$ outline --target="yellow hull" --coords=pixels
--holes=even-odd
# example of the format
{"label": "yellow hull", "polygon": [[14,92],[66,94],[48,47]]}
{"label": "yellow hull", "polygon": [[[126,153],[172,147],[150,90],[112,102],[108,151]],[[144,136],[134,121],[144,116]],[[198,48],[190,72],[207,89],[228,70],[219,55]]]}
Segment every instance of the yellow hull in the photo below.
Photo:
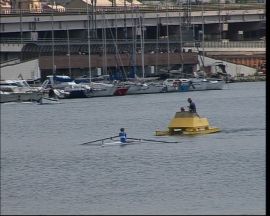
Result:
{"label": "yellow hull", "polygon": [[187,131],[183,131],[183,134],[185,135],[189,135],[204,134],[208,134],[213,133],[220,132],[220,129],[218,128],[208,128],[210,129],[202,130]]}
{"label": "yellow hull", "polygon": [[155,135],[157,136],[161,136],[182,135],[189,135],[206,134],[215,133],[220,131],[220,128],[210,127],[207,118],[203,118],[196,114],[197,113],[183,112],[176,112],[175,116],[170,122],[167,131],[156,131]]}
{"label": "yellow hull", "polygon": [[208,128],[210,129],[202,130],[184,130],[174,131],[172,135],[169,131],[170,130],[164,131],[156,131],[155,134],[157,136],[162,136],[179,135],[192,135],[207,134],[220,132],[220,129],[218,128]]}

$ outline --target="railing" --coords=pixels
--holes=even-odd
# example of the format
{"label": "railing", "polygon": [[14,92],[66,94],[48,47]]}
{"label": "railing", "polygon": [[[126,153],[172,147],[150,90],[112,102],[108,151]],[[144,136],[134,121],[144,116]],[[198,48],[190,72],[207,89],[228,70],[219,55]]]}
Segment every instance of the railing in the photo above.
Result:
{"label": "railing", "polygon": [[[203,46],[202,42],[191,41],[183,42],[183,47],[196,47],[215,48],[265,48],[267,43],[263,40],[257,41],[229,41],[225,40],[227,41],[205,41]],[[35,40],[27,39],[23,39],[23,44],[32,43],[34,43],[38,45],[49,45],[53,42],[52,41],[51,39],[41,39]],[[9,39],[1,38],[0,44],[4,45],[15,44],[21,44],[21,39]],[[106,42],[108,44],[119,44],[117,45],[124,44],[131,44],[134,42],[130,40],[128,42],[124,39],[113,40],[111,39],[107,39]],[[84,39],[72,39],[68,42],[72,45],[81,44],[87,44],[87,39],[83,40]],[[54,40],[54,44],[57,45],[61,45],[66,44],[68,43],[67,39],[59,38],[55,38]],[[158,40],[149,39],[145,39],[145,44],[156,44]],[[101,45],[105,43],[101,40],[91,40],[91,44],[99,44]],[[168,42],[171,44],[180,44],[180,40],[172,40]],[[161,40],[161,38],[158,42],[159,44],[168,43],[167,40]]]}
{"label": "railing", "polygon": [[[220,41],[205,41],[204,43],[204,47],[207,48],[265,48],[266,46],[266,45],[265,41],[228,41],[224,42]],[[201,42],[199,46],[202,47],[202,46]]]}
{"label": "railing", "polygon": [[[185,6],[174,6],[152,5],[129,5],[125,6],[101,6],[91,7],[90,14],[91,12],[100,13],[116,13],[120,12],[127,13],[133,13],[134,11],[139,12],[164,12],[169,11],[167,12],[172,12],[176,11],[177,12],[185,10]],[[21,15],[25,16],[42,15],[49,15],[53,13],[55,15],[71,15],[86,14],[88,9],[84,8],[57,8],[53,10],[51,9],[35,9],[29,10],[21,9],[23,10],[17,9],[8,9],[0,8],[0,16],[16,16]],[[204,11],[230,10],[245,10],[262,9],[266,9],[266,5],[263,3],[256,3],[252,4],[211,4],[195,5],[191,5],[190,11],[202,11],[202,7]]]}

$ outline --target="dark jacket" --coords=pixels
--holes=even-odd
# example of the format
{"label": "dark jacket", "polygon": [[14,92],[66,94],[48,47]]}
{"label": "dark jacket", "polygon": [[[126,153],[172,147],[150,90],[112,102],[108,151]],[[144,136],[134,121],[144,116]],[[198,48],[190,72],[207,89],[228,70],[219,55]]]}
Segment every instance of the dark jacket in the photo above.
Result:
{"label": "dark jacket", "polygon": [[196,106],[194,102],[190,102],[189,111],[195,113],[196,113]]}

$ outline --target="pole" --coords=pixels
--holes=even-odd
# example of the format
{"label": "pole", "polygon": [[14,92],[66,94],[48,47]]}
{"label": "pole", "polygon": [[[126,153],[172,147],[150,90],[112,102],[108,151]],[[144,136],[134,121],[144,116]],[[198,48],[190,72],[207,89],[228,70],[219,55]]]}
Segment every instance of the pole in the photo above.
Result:
{"label": "pole", "polygon": [[126,0],[124,0],[124,34],[126,35],[124,35],[126,42],[127,40],[127,30],[126,17],[127,9]]}
{"label": "pole", "polygon": [[168,0],[166,0],[166,26],[167,42],[167,59],[168,63],[167,66],[167,70],[169,73],[170,65],[170,53],[169,38],[169,33],[168,18]]}
{"label": "pole", "polygon": [[218,5],[219,19],[219,39],[222,40],[222,30],[223,26],[221,26],[221,11],[220,4],[220,0],[218,1]]}
{"label": "pole", "polygon": [[[23,38],[22,23],[22,5],[20,4],[22,4],[20,0],[19,4],[20,14],[20,42],[22,47],[23,45]],[[20,52],[20,58],[21,56],[20,60],[22,61],[23,52]]]}
{"label": "pole", "polygon": [[54,76],[55,74],[55,58],[54,43],[54,14],[53,1],[51,0],[51,8],[52,6],[51,11],[51,25],[52,31],[51,29],[52,44],[52,71]]}
{"label": "pole", "polygon": [[203,59],[202,64],[204,68],[204,62],[205,58],[204,60],[205,52],[205,48],[204,50],[205,43],[204,45],[205,41],[205,34],[204,30],[205,32],[204,26],[205,22],[204,17],[204,8],[202,3],[202,54],[203,58],[202,61]]}
{"label": "pole", "polygon": [[107,44],[106,39],[107,41],[106,36],[106,26],[107,22],[105,21],[107,21],[103,10],[103,20],[102,35],[103,52],[103,70],[104,74],[107,74]]}
{"label": "pole", "polygon": [[180,48],[181,64],[181,77],[183,77],[184,67],[183,60],[184,62],[183,57],[183,48],[182,33],[182,23],[181,14],[179,11],[179,19],[180,19],[179,23],[180,43]]}
{"label": "pole", "polygon": [[90,1],[85,2],[87,3],[87,30],[88,46],[88,59],[89,75],[89,83],[91,83],[92,72],[91,71],[91,53],[90,38],[90,27],[89,12],[89,4],[88,2]]}
{"label": "pole", "polygon": [[156,19],[157,21],[156,26],[157,24],[156,31],[156,43],[155,58],[155,69],[156,75],[158,71],[157,66],[159,51],[159,43],[158,45],[159,39],[159,34],[160,36],[159,31],[159,18],[158,13],[156,13],[157,15],[157,19]]}
{"label": "pole", "polygon": [[67,26],[67,33],[68,47],[68,59],[69,73],[70,78],[71,76],[71,62],[70,59],[71,61],[70,57],[71,59],[70,54],[71,56],[70,51],[70,45],[69,30]]}
{"label": "pole", "polygon": [[141,29],[141,36],[140,34],[141,42],[141,59],[142,63],[141,61],[142,67],[142,76],[144,79],[145,75],[144,60],[144,29],[143,22],[143,18],[142,16],[140,17],[141,19],[140,25]]}
{"label": "pole", "polygon": [[137,19],[134,18],[134,9],[132,6],[132,37],[133,41],[132,46],[132,76],[133,78],[133,74],[135,78],[136,70],[136,44],[137,42],[136,43],[137,32],[136,34],[137,26]]}

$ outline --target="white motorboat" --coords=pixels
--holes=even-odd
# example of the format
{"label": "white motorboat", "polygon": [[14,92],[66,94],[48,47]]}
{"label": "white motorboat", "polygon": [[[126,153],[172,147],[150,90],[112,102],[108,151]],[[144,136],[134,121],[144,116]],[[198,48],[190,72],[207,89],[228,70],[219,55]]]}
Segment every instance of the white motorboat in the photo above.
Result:
{"label": "white motorboat", "polygon": [[224,81],[226,80],[220,79],[207,79],[207,90],[222,90],[226,82]]}
{"label": "white motorboat", "polygon": [[179,79],[181,80],[181,84],[179,90],[182,91],[194,91],[211,90],[222,90],[224,86],[225,82],[224,80],[220,79],[215,79],[195,78],[191,78],[189,79]]}
{"label": "white motorboat", "polygon": [[70,78],[69,76],[61,75],[51,75],[47,76],[48,79],[43,82],[42,86],[45,92],[47,89],[47,91],[51,88],[52,88],[55,95],[59,98],[84,98],[93,97],[93,90],[90,86],[83,84],[79,84],[75,83],[74,79]]}
{"label": "white motorboat", "polygon": [[0,101],[1,103],[8,102],[17,102],[34,101],[38,101],[42,98],[43,94],[41,90],[37,88],[31,87],[29,85],[25,80],[1,80],[0,83],[0,90],[1,92],[0,97]]}
{"label": "white motorboat", "polygon": [[0,101],[1,103],[10,102],[17,102],[18,100],[18,95],[11,92],[0,91]]}

